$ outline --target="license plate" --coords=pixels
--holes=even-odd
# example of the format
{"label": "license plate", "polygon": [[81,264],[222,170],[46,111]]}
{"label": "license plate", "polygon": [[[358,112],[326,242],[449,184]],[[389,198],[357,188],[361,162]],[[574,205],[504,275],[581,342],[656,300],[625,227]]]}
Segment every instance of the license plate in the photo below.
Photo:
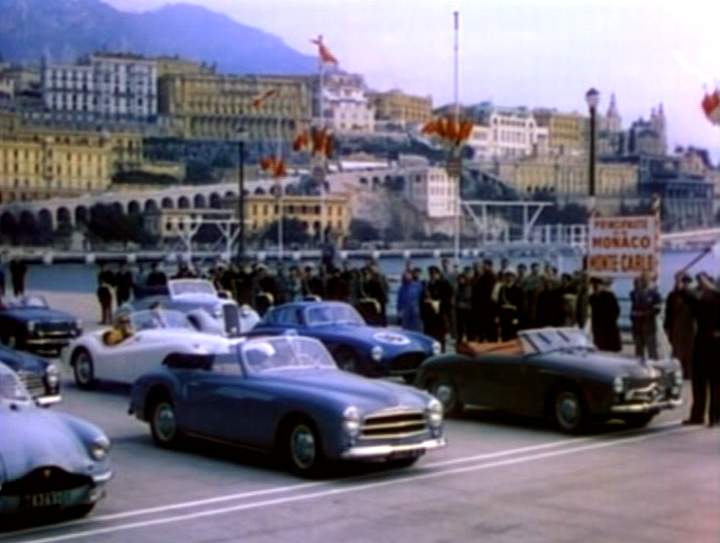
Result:
{"label": "license plate", "polygon": [[23,505],[28,508],[36,508],[59,507],[67,505],[71,502],[72,495],[71,491],[50,491],[48,492],[30,494],[23,496]]}

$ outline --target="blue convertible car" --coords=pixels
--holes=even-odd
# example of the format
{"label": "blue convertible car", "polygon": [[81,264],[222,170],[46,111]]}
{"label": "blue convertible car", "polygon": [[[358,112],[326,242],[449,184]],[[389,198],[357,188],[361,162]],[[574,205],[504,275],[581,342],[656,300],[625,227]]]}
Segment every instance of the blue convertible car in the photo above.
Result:
{"label": "blue convertible car", "polygon": [[409,382],[413,382],[418,367],[429,357],[440,353],[441,345],[432,338],[423,334],[400,329],[381,328],[369,326],[351,305],[339,302],[321,302],[307,301],[289,303],[271,309],[261,322],[250,332],[250,336],[279,334],[295,331],[302,336],[312,337],[321,341],[328,349],[341,369],[371,377],[382,376],[402,376]]}
{"label": "blue convertible car", "polygon": [[77,418],[37,407],[16,375],[6,366],[0,365],[0,525],[4,524],[6,515],[28,514],[34,518],[36,514],[64,511],[74,516],[87,514],[104,495],[104,485],[112,477],[108,464],[109,439],[98,428]]}
{"label": "blue convertible car", "polygon": [[274,453],[284,460],[290,469],[302,475],[314,475],[321,472],[326,460],[386,460],[398,465],[412,465],[425,451],[444,446],[442,405],[429,394],[403,385],[367,379],[340,371],[323,345],[316,340],[295,336],[277,336],[248,339],[240,343],[232,353],[212,355],[192,354],[173,354],[168,356],[162,368],[139,378],[132,388],[130,412],[141,420],[149,422],[153,438],[159,446],[171,446],[184,436],[193,436]]}

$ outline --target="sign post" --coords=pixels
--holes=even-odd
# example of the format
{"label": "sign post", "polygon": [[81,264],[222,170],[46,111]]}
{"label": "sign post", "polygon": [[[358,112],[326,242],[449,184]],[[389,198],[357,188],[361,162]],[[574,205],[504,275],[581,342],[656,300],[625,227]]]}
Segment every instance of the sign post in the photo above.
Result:
{"label": "sign post", "polygon": [[605,217],[591,217],[590,222],[588,245],[587,272],[590,276],[611,278],[626,277],[634,277],[646,272],[653,277],[658,277],[660,246],[658,233],[657,214],[643,216]]}

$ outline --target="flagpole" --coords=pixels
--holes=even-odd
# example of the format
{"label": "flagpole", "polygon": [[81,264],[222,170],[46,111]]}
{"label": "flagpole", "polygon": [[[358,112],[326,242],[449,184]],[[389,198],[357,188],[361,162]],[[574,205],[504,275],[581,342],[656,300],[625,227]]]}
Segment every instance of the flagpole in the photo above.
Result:
{"label": "flagpole", "polygon": [[[278,210],[279,214],[278,219],[278,260],[279,264],[282,264],[284,257],[284,210],[283,201],[284,189],[282,185],[282,182],[279,177],[276,180],[276,185],[278,205]],[[280,108],[278,108],[277,116],[277,150],[276,152],[278,161],[281,161],[282,146],[281,133],[281,119]]]}
{"label": "flagpole", "polygon": [[[321,204],[320,237],[321,245],[325,243],[326,202],[325,187],[326,162],[327,158],[325,156],[321,156],[322,172],[320,179],[321,185],[320,190]],[[319,56],[319,99],[320,129],[325,129],[324,104],[324,61],[321,54]]]}
{"label": "flagpole", "polygon": [[[454,20],[454,106],[455,126],[459,127],[460,110],[459,101],[459,11],[453,12]],[[454,234],[454,257],[456,265],[459,265],[460,253],[460,234],[461,222],[460,217],[461,209],[460,205],[461,193],[461,170],[455,171],[457,184],[456,193],[456,199],[454,213],[455,217]],[[456,160],[461,164],[461,158],[459,155]],[[461,147],[453,151],[461,152]],[[452,161],[457,157],[451,157]]]}

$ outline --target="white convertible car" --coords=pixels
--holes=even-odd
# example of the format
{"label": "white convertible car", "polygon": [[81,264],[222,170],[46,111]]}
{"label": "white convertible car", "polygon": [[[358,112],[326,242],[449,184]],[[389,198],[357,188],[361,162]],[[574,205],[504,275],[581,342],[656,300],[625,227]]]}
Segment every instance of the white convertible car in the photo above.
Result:
{"label": "white convertible car", "polygon": [[66,361],[72,367],[77,385],[82,388],[91,388],[98,380],[132,384],[140,375],[160,366],[169,353],[207,354],[227,352],[242,340],[199,331],[183,312],[172,310],[152,309],[119,313],[113,328],[105,328],[84,334],[71,343],[65,351]]}

